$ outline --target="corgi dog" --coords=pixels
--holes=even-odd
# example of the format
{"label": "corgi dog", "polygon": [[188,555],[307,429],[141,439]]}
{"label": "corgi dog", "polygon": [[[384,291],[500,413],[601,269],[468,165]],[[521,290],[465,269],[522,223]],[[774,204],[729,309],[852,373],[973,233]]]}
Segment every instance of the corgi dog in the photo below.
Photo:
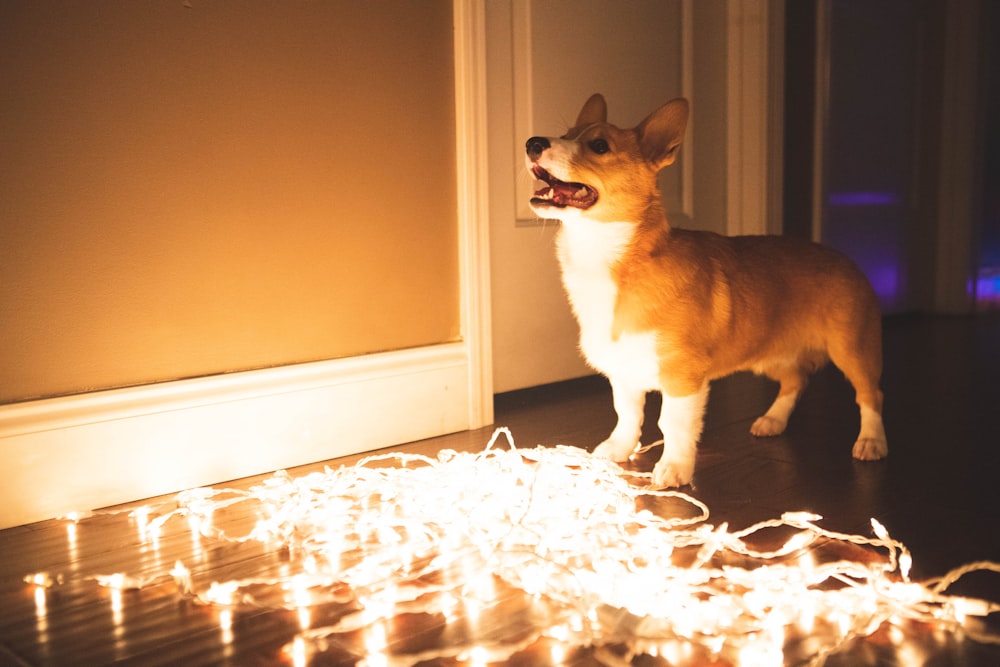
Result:
{"label": "corgi dog", "polygon": [[561,221],[556,243],[563,283],[580,329],[580,348],[589,365],[609,378],[618,424],[593,453],[617,461],[627,460],[638,447],[647,391],[660,391],[663,405],[657,422],[664,439],[662,456],[653,468],[652,483],[661,488],[691,483],[710,381],[745,369],[767,376],[781,384],[775,401],[750,427],[755,437],[781,434],[810,374],[831,360],[853,385],[860,410],[860,432],[851,452],[857,460],[878,460],[888,452],[881,412],[883,396],[879,386],[882,367],[881,314],[875,293],[862,272],[844,254],[808,241],[778,236],[726,236],[674,228],[668,222],[657,185],[657,172],[674,162],[688,118],[689,104],[683,97],[666,103],[630,130],[608,124],[605,99],[597,93],[586,102],[573,126],[563,137],[532,137],[526,141],[526,165],[541,185],[529,202],[537,216]]}

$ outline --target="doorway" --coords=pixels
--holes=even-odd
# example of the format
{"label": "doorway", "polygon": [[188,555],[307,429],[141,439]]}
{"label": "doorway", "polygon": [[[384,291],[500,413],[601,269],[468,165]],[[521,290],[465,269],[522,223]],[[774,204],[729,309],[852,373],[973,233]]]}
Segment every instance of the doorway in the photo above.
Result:
{"label": "doorway", "polygon": [[[995,80],[986,85],[990,53],[996,61],[996,45],[979,52],[975,44],[988,45],[986,19],[995,22],[998,12],[985,3],[972,1],[956,9],[943,0],[909,1],[823,0],[811,3],[787,2],[785,40],[784,233],[814,239],[845,252],[863,269],[875,289],[884,312],[927,311],[969,312],[996,286],[987,278],[1000,262],[1000,203],[987,184],[998,180],[1000,140],[987,121],[996,111]],[[967,9],[976,8],[979,19],[971,19]],[[988,135],[991,158],[984,160]]]}

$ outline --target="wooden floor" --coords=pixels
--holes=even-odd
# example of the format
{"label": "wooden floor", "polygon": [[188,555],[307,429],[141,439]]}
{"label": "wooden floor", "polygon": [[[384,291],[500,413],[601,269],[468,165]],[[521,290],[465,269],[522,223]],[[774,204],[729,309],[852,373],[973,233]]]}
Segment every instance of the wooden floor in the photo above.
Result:
{"label": "wooden floor", "polygon": [[[926,579],[968,562],[1000,558],[1000,317],[934,318],[903,316],[885,321],[885,420],[891,455],[883,462],[863,463],[852,460],[849,452],[859,424],[851,390],[837,370],[827,368],[814,378],[783,436],[758,440],[749,435],[750,422],[765,410],[776,389],[766,381],[744,373],[713,384],[691,493],[711,508],[711,523],[739,528],[796,509],[822,514],[824,528],[870,535],[870,518],[876,518],[913,551],[915,580]],[[158,579],[137,590],[115,591],[83,575],[128,571],[138,578],[168,568],[174,561],[197,562],[192,552],[209,547],[194,543],[189,535],[165,536],[154,555],[145,550],[121,515],[100,515],[78,523],[71,535],[65,521],[52,521],[0,531],[0,665],[303,665],[285,648],[299,630],[292,611],[240,610],[220,625],[220,611],[182,598],[172,580]],[[607,435],[614,422],[609,389],[602,378],[584,379],[497,396],[496,425],[510,427],[518,446],[566,444],[590,448]],[[940,642],[922,665],[999,665],[1000,650],[958,638]],[[402,446],[408,452],[433,453],[443,448],[465,451],[481,450],[494,428],[490,427]],[[1000,575],[975,575],[958,587],[963,594],[1000,600]],[[829,664],[904,664],[904,659],[861,646]],[[651,396],[643,442],[655,441],[657,399]],[[36,572],[47,572],[55,581],[47,588],[26,584],[22,578]],[[327,653],[315,664],[354,664],[357,657]],[[659,449],[641,457],[636,466],[650,469]],[[581,654],[566,664],[598,664],[595,656]],[[646,656],[633,664],[669,664]],[[246,552],[246,563],[262,562],[260,554]],[[524,657],[523,664],[549,664]],[[290,472],[301,475],[317,466]],[[329,463],[352,463],[355,457]]]}

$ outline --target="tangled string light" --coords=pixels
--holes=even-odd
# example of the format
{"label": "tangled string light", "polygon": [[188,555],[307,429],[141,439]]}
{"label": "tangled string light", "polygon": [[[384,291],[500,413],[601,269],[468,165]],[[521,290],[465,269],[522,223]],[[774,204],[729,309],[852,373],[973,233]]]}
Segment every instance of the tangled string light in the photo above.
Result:
{"label": "tangled string light", "polygon": [[[197,489],[179,494],[172,509],[145,506],[132,513],[144,541],[155,540],[167,522],[187,520],[193,536],[230,544],[256,544],[282,556],[273,572],[222,581],[202,581],[181,561],[169,571],[181,592],[226,610],[246,604],[298,610],[301,632],[285,650],[293,664],[306,665],[312,656],[335,651],[367,667],[414,664],[439,657],[478,664],[508,660],[531,647],[545,647],[551,664],[560,664],[582,646],[604,664],[624,664],[644,653],[673,665],[702,663],[745,665],[819,664],[857,638],[885,631],[899,643],[903,625],[916,623],[986,642],[1000,643],[983,619],[1000,610],[996,603],[946,594],[957,579],[976,569],[1000,572],[998,563],[974,563],[932,583],[910,581],[911,553],[873,519],[871,537],[838,533],[821,528],[818,515],[798,511],[736,531],[709,524],[709,508],[688,494],[643,486],[643,477],[571,446],[517,449],[508,431],[499,428],[483,452],[442,451],[436,458],[400,453],[373,455],[352,466],[294,477],[281,472],[250,490]],[[97,579],[111,588],[140,587],[146,583],[118,574]],[[829,546],[846,545],[869,555],[865,558],[845,558]],[[781,545],[765,550],[758,545],[777,533]],[[29,576],[29,584],[51,585],[47,574]],[[645,506],[656,503],[670,511],[652,511]]]}

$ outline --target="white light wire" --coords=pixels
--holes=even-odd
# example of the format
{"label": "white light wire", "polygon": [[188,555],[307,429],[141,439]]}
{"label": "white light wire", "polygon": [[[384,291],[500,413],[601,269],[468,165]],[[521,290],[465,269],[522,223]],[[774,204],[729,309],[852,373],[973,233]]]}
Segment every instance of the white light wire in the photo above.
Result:
{"label": "white light wire", "polygon": [[[509,430],[500,428],[480,453],[441,452],[435,457],[395,452],[367,456],[354,465],[293,477],[282,471],[249,490],[202,488],[180,493],[172,509],[152,505],[133,512],[145,540],[175,518],[187,518],[193,531],[220,544],[256,544],[285,557],[284,575],[251,576],[199,585],[196,571],[178,562],[170,573],[181,591],[209,604],[274,606],[265,589],[286,609],[338,603],[343,610],[324,626],[304,628],[295,645],[295,655],[340,645],[360,655],[363,665],[412,665],[438,656],[504,660],[538,641],[588,647],[612,662],[608,646],[625,646],[621,660],[637,654],[692,651],[731,664],[784,665],[794,636],[811,635],[804,662],[818,664],[856,638],[870,635],[882,626],[912,621],[962,633],[980,642],[1000,643],[980,620],[1000,610],[997,603],[945,595],[953,582],[972,571],[1000,571],[997,563],[976,562],[924,585],[910,581],[911,553],[873,518],[871,537],[835,532],[819,527],[820,515],[796,511],[735,531],[708,524],[709,507],[687,493],[638,485],[649,476],[630,472],[572,446],[516,448]],[[385,632],[385,620],[401,613],[428,615],[446,626],[462,621],[464,629],[457,640],[414,649]],[[813,562],[830,544],[851,545],[867,554],[863,562],[842,558]],[[503,608],[518,599],[527,630],[503,632]],[[778,549],[762,549],[754,543],[775,529],[792,533]],[[97,575],[100,584],[142,586],[146,581]],[[225,514],[256,515],[255,525],[230,526]],[[639,508],[641,504],[669,502],[670,513]],[[359,632],[371,639],[364,647],[350,642]]]}

